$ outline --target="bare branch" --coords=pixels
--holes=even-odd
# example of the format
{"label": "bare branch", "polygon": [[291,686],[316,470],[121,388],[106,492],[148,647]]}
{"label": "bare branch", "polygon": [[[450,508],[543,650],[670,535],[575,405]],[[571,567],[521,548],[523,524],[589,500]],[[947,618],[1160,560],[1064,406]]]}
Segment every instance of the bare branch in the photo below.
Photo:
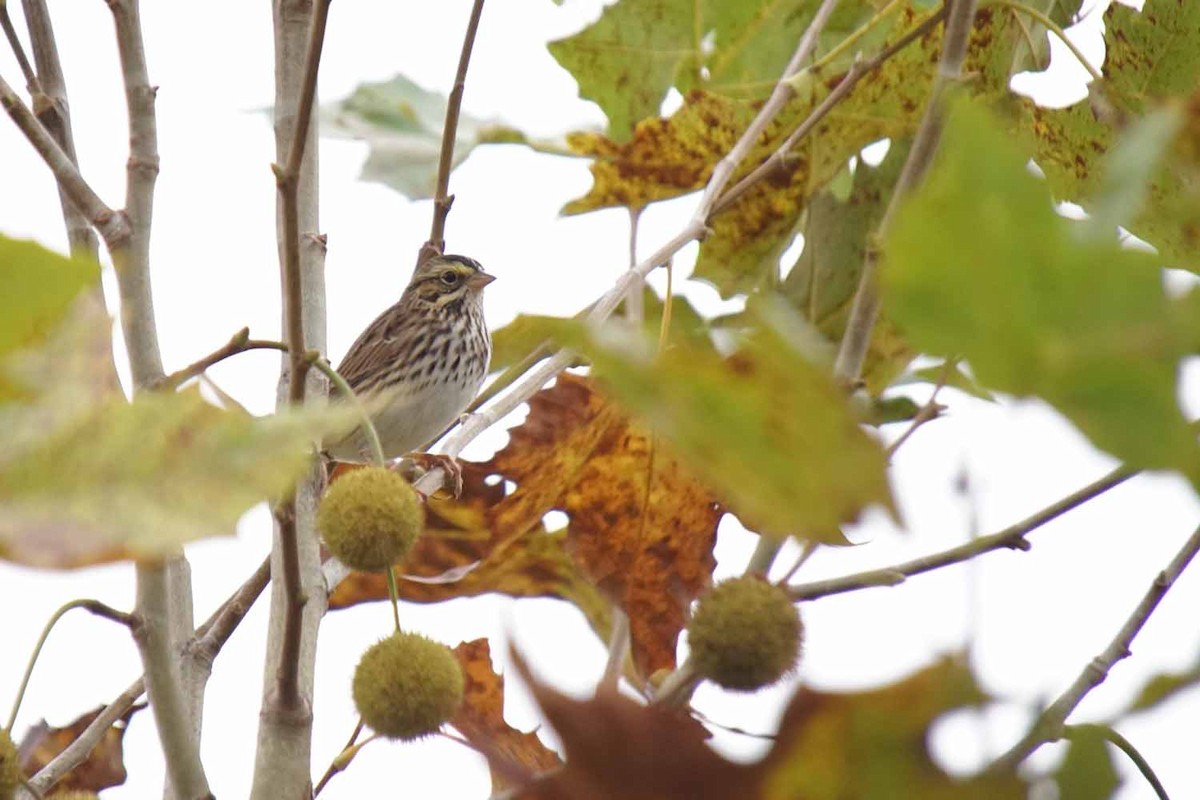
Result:
{"label": "bare branch", "polygon": [[860,80],[878,69],[899,52],[924,36],[945,18],[944,8],[919,24],[867,61],[854,63],[839,83],[767,159],[723,194],[714,205],[710,214],[710,219],[728,208],[749,189],[762,180],[787,168],[791,152],[852,90]]}
{"label": "bare branch", "polygon": [[722,192],[736,169],[749,153],[767,127],[795,94],[795,90],[788,80],[801,70],[815,48],[820,34],[837,5],[838,0],[823,0],[801,38],[792,56],[766,102],[749,126],[732,148],[715,166],[693,218],[693,223],[706,224]]}
{"label": "bare branch", "polygon": [[[255,573],[198,628],[186,649],[187,653],[207,669],[261,593],[269,579],[268,561],[264,563]],[[124,716],[144,692],[144,680],[139,678],[101,712],[97,717],[75,740],[33,776],[30,783],[35,790],[45,794],[64,776],[87,759],[91,752],[112,725]]]}
{"label": "bare branch", "polygon": [[110,250],[123,248],[132,234],[126,214],[114,210],[107,206],[80,174],[74,163],[9,85],[0,77],[0,103],[52,172],[62,190],[102,236]]}
{"label": "bare branch", "polygon": [[[331,0],[319,0],[314,6],[294,131],[286,166],[277,172],[277,183],[283,214],[283,234],[286,335],[290,362],[289,399],[292,404],[303,404],[305,395],[306,375],[311,362],[307,359],[302,307],[298,186],[315,100],[317,78]],[[281,535],[284,592],[287,596],[283,648],[276,688],[279,702],[286,708],[294,711],[302,705],[299,687],[299,665],[304,598],[301,588],[301,572],[296,529],[295,503],[293,498],[284,503],[289,506],[277,513]]]}
{"label": "bare branch", "polygon": [[36,107],[37,100],[42,94],[40,83],[28,59],[9,15],[6,2],[0,2],[0,27],[3,31],[21,71],[26,81],[27,87]]}
{"label": "bare branch", "polygon": [[1042,712],[1028,733],[1008,751],[995,762],[994,769],[1013,769],[1043,744],[1063,738],[1065,722],[1071,713],[1088,693],[1104,681],[1113,667],[1120,661],[1130,656],[1132,643],[1169,590],[1200,550],[1200,528],[1196,528],[1164,570],[1157,575],[1145,595],[1109,644],[1097,657],[1087,664],[1070,687]]}
{"label": "bare branch", "polygon": [[[77,163],[65,83],[52,25],[45,0],[23,0],[23,8],[40,85],[44,100],[40,107],[35,101],[34,110],[36,115],[72,163]],[[98,247],[95,233],[87,219],[72,202],[61,186],[58,186],[60,200],[71,253],[97,259]]]}
{"label": "bare branch", "polygon": [[429,238],[419,251],[417,264],[422,263],[429,258],[444,251],[445,224],[454,198],[448,194],[448,184],[453,162],[453,155],[466,77],[483,6],[485,0],[474,0],[462,46],[454,84],[449,95],[443,128],[431,227]]}
{"label": "bare branch", "polygon": [[[281,404],[303,402],[310,388],[315,396],[324,396],[306,353],[325,348],[324,238],[318,232],[316,121],[313,117],[317,79],[331,0],[273,0],[275,50],[275,115],[277,203],[285,338],[290,350],[281,377]],[[313,522],[320,485],[319,470],[314,470],[278,508],[271,569],[274,575],[263,692],[252,793],[254,799],[309,796],[312,734],[312,694],[317,631],[327,603],[320,587],[319,547]]]}
{"label": "bare branch", "polygon": [[[900,204],[921,181],[931,162],[940,140],[942,125],[944,98],[948,88],[960,80],[976,9],[976,0],[946,0],[949,7],[941,54],[931,94],[907,158],[873,241],[883,241],[889,230],[895,213]],[[860,375],[879,308],[876,275],[879,253],[873,242],[867,249],[862,272],[845,331],[835,360],[834,375],[852,384]]]}
{"label": "bare branch", "polygon": [[1121,467],[1020,522],[993,534],[976,538],[964,544],[944,551],[890,567],[866,571],[843,577],[797,585],[788,589],[789,595],[794,601],[802,601],[874,587],[899,585],[909,577],[966,561],[984,553],[1001,549],[1028,550],[1031,546],[1024,536],[1050,521],[1115,487],[1137,474],[1135,470]]}

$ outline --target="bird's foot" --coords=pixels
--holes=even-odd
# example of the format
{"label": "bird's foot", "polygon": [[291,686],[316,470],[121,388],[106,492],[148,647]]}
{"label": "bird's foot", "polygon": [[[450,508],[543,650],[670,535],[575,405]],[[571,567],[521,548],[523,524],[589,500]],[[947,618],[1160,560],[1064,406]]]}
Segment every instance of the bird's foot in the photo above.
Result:
{"label": "bird's foot", "polygon": [[[444,476],[442,489],[451,493],[454,498],[461,497],[463,486],[462,469],[454,457],[443,454],[419,453],[410,453],[400,463],[398,468],[405,477],[414,481],[426,473],[439,468],[443,471]],[[412,475],[405,473],[406,464]]]}

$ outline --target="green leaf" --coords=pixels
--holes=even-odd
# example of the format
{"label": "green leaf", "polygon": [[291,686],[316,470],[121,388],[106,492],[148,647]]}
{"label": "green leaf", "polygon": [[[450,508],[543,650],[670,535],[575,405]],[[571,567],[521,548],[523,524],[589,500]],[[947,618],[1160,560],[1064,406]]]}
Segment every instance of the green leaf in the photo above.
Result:
{"label": "green leaf", "polygon": [[1122,248],[1114,241],[1098,241],[1080,236],[1080,225],[1055,214],[1045,185],[1026,170],[1026,159],[989,118],[965,102],[954,108],[946,127],[938,159],[922,187],[901,210],[885,247],[887,260],[881,274],[891,315],[914,344],[932,354],[965,356],[982,385],[1019,396],[1040,396],[1073,421],[1097,446],[1137,467],[1179,469],[1195,483],[1200,481],[1196,440],[1177,403],[1176,371],[1183,352],[1163,289],[1160,271],[1151,256]]}
{"label": "green leaf", "polygon": [[843,392],[834,386],[827,365],[814,364],[806,355],[814,344],[802,321],[781,301],[763,308],[757,329],[748,335],[734,356],[726,358],[710,345],[678,340],[656,356],[653,338],[633,334],[625,326],[613,325],[593,330],[578,324],[560,325],[549,331],[562,343],[586,353],[612,396],[643,418],[749,527],[764,533],[844,543],[838,524],[856,519],[865,507],[874,503],[893,510],[883,453],[878,443],[860,429]]}
{"label": "green leaf", "polygon": [[609,118],[609,135],[618,140],[627,139],[637,121],[656,114],[682,60],[700,44],[692,39],[691,3],[686,0],[623,0],[607,7],[595,23],[574,36],[549,43],[548,48],[555,59],[577,79],[581,97],[595,101]]}
{"label": "green leaf", "polygon": [[[367,141],[370,152],[360,175],[363,180],[384,184],[413,199],[431,198],[436,186],[436,179],[447,100],[442,94],[425,90],[400,74],[387,81],[361,84],[351,95],[340,101],[322,108],[322,133]],[[477,145],[487,142],[526,142],[524,135],[508,127],[460,113],[452,168],[463,162]]]}
{"label": "green leaf", "polygon": [[27,398],[0,406],[0,430],[5,431],[5,446],[0,452],[0,558],[39,567],[68,568],[128,558],[158,558],[174,552],[184,543],[201,537],[231,533],[239,516],[254,504],[283,494],[312,464],[312,439],[325,433],[341,433],[353,426],[356,416],[350,408],[319,407],[263,418],[217,408],[202,399],[197,388],[179,393],[145,393],[129,404],[121,392],[112,366],[110,322],[93,295],[85,295],[43,346],[14,353],[0,366],[29,389]]}
{"label": "green leaf", "polygon": [[[779,258],[794,237],[811,197],[845,171],[848,160],[868,144],[883,139],[905,140],[913,134],[928,96],[941,46],[940,28],[934,28],[862,80],[789,156],[782,168],[750,189],[711,221],[712,233],[702,242],[693,277],[710,282],[725,296],[776,287],[779,281]],[[635,125],[626,140],[593,133],[571,134],[567,142],[575,153],[593,158],[591,191],[566,205],[565,213],[579,213],[610,206],[637,208],[699,189],[707,182],[716,163],[726,155],[759,110],[762,95],[784,67],[780,60],[757,95],[736,91],[737,79],[730,83],[698,82],[687,84],[682,106],[667,119],[648,118]],[[978,18],[966,69],[983,77],[971,83],[971,90],[986,97],[1007,96],[1008,66],[1014,48],[1025,44],[1015,17],[990,8]],[[837,84],[847,65],[835,61],[810,74],[813,89],[793,97],[751,150],[734,177],[735,181],[766,160]],[[860,48],[869,55],[921,24],[930,14],[903,4],[879,20],[868,36],[856,42],[849,55]],[[855,25],[875,7],[856,4],[846,7]],[[722,57],[718,31],[708,69]],[[644,7],[630,0],[623,0],[606,13],[629,7]],[[630,87],[608,85],[615,98]],[[746,47],[747,59],[759,48]]]}
{"label": "green leaf", "polygon": [[[98,285],[100,270],[98,263],[81,258],[70,258],[51,251],[32,241],[16,240],[0,236],[0,315],[0,359],[15,349],[31,345],[43,339],[65,315],[72,302],[84,288]],[[0,379],[0,401],[13,391]]]}
{"label": "green leaf", "polygon": [[1111,797],[1123,783],[1115,767],[1105,738],[1095,726],[1074,726],[1070,734],[1070,742],[1065,759],[1054,774],[1061,800],[1106,800]]}
{"label": "green leaf", "polygon": [[[1141,13],[1115,2],[1105,12],[1106,54],[1099,100],[1095,103],[1078,103],[1066,109],[1041,109],[1029,101],[1022,101],[1017,133],[1025,139],[1056,197],[1083,203],[1102,195],[1106,155],[1113,148],[1118,125],[1158,107],[1194,103],[1196,86],[1200,84],[1200,4],[1175,0],[1147,0]],[[1154,246],[1168,265],[1200,271],[1200,221],[1195,210],[1200,206],[1200,190],[1194,177],[1197,167],[1195,145],[1198,125],[1192,112],[1189,124],[1170,153],[1152,173],[1139,211],[1120,224]]]}

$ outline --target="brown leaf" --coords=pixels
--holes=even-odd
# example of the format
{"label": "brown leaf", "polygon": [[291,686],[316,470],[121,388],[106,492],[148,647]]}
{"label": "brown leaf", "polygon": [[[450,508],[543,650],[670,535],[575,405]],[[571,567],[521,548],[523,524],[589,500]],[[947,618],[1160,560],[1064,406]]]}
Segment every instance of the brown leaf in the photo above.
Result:
{"label": "brown leaf", "polygon": [[499,792],[512,784],[505,776],[517,767],[535,773],[541,773],[560,766],[562,762],[556,753],[545,746],[533,731],[523,733],[509,725],[503,717],[504,695],[504,679],[493,670],[488,639],[479,639],[459,644],[454,651],[462,667],[465,679],[464,705],[450,723],[492,762],[500,760],[506,765],[504,770],[492,770],[493,793]]}
{"label": "brown leaf", "polygon": [[[581,572],[564,548],[566,536],[563,532],[548,533],[539,522],[508,542],[489,526],[489,511],[505,497],[503,481],[488,486],[489,466],[461,461],[464,489],[458,500],[435,497],[428,500],[425,531],[405,560],[397,565],[399,598],[406,601],[430,604],[458,597],[476,596],[493,592],[515,597],[555,597],[578,605],[597,631],[606,636],[609,623],[609,604]],[[355,572],[339,584],[330,597],[331,610],[389,597],[386,582],[382,573]]]}
{"label": "brown leaf", "polygon": [[[123,760],[123,737],[130,719],[147,705],[140,704],[134,706],[103,734],[85,761],[66,774],[55,786],[56,790],[76,789],[97,792],[106,788],[123,784],[127,776]],[[20,763],[24,774],[33,775],[45,766],[77,738],[106,707],[101,706],[83,715],[67,726],[59,728],[50,727],[44,720],[31,727],[26,733],[19,746]]]}
{"label": "brown leaf", "polygon": [[612,691],[582,702],[561,694],[532,678],[518,656],[514,655],[519,669],[527,680],[542,711],[561,738],[566,755],[564,768],[546,776],[527,769],[522,775],[513,769],[515,782],[526,787],[518,796],[522,800],[713,800],[754,797],[750,792],[756,779],[754,768],[726,761],[706,745],[707,732],[695,720],[680,712],[645,706]]}
{"label": "brown leaf", "polygon": [[[430,498],[425,532],[403,564],[398,565],[400,598],[424,603],[497,591],[514,596],[553,596],[576,602],[602,636],[608,635],[608,610],[604,595],[621,605],[630,616],[634,661],[644,676],[674,665],[675,646],[688,604],[709,582],[713,566],[712,548],[721,511],[707,490],[646,433],[628,421],[594,389],[590,379],[564,372],[552,387],[530,398],[530,413],[523,424],[509,431],[510,443],[486,463],[462,462],[463,492],[457,500]],[[333,609],[388,596],[382,575],[354,575],[337,588],[329,600]],[[541,521],[548,511],[565,510],[571,519],[567,532],[546,532]],[[515,489],[506,492],[505,481],[515,482]]]}

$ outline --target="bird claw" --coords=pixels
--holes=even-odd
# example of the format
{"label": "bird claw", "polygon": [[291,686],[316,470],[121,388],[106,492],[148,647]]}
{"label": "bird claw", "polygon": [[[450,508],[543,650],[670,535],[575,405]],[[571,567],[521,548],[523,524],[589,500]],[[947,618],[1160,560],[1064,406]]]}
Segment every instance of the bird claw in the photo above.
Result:
{"label": "bird claw", "polygon": [[438,468],[442,469],[444,474],[444,480],[442,488],[450,492],[455,499],[461,496],[463,488],[462,468],[454,457],[443,454],[417,453],[410,453],[404,461],[408,461],[423,474]]}

